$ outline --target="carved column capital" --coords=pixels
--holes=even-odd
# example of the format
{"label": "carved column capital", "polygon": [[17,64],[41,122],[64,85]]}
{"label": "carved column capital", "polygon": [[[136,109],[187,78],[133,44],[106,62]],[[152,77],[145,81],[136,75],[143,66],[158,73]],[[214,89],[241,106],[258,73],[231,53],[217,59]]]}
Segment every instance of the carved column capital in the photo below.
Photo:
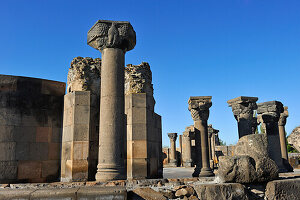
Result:
{"label": "carved column capital", "polygon": [[280,112],[280,115],[278,123],[279,126],[285,126],[286,124],[286,120],[289,115],[288,111],[288,107],[286,106],[285,105],[284,110],[281,114]]}
{"label": "carved column capital", "polygon": [[240,121],[240,119],[245,119],[249,120],[252,119],[253,115],[253,110],[257,110],[257,106],[256,101],[259,99],[256,97],[251,97],[241,96],[236,98],[235,98],[228,101],[227,102],[232,109],[232,111],[237,121]]}
{"label": "carved column capital", "polygon": [[90,46],[96,49],[101,51],[106,48],[116,48],[121,49],[126,52],[127,51],[131,50],[135,47],[136,41],[136,34],[133,28],[129,22],[123,21],[98,20],[88,32],[87,43]]}
{"label": "carved column capital", "polygon": [[176,141],[177,137],[177,133],[168,133],[168,137],[171,139],[169,140]]}
{"label": "carved column capital", "polygon": [[193,96],[195,97],[190,97],[188,101],[189,106],[188,108],[194,121],[203,120],[208,120],[209,116],[209,109],[212,105],[211,98],[213,97],[209,96]]}
{"label": "carved column capital", "polygon": [[281,102],[277,101],[268,101],[270,102],[266,102],[257,104],[258,105],[257,114],[262,115],[260,116],[259,117],[259,121],[260,121],[266,124],[270,123],[274,123],[274,122],[278,123],[278,122],[280,115],[284,110],[283,105]]}

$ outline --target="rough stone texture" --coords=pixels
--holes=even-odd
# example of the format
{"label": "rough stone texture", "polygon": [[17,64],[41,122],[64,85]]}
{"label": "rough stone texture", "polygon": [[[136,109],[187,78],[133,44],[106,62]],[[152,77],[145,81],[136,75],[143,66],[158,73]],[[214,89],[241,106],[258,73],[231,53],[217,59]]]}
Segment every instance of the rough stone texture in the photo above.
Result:
{"label": "rough stone texture", "polygon": [[294,148],[298,150],[299,153],[300,151],[300,126],[299,126],[295,128],[288,137],[287,139],[289,144],[291,144]]}
{"label": "rough stone texture", "polygon": [[268,183],[266,187],[265,196],[265,200],[296,200],[300,198],[300,178],[295,178],[297,179],[281,180],[277,180],[269,182]]}
{"label": "rough stone texture", "polygon": [[71,65],[68,72],[67,85],[68,83],[67,91],[68,93],[74,91],[89,91],[97,96],[101,95],[100,94],[100,89],[101,65],[101,59],[99,58],[95,58],[95,59],[88,57],[82,58],[84,57],[77,57],[72,60]]}
{"label": "rough stone texture", "polygon": [[146,62],[142,62],[140,65],[136,65],[128,64],[126,68],[125,69],[125,95],[133,93],[146,93],[150,96],[153,96],[152,74],[152,73],[150,69],[150,65]]}
{"label": "rough stone texture", "polygon": [[199,199],[212,200],[220,199],[221,200],[229,200],[227,199],[234,200],[247,200],[249,199],[247,190],[246,189],[243,185],[236,183],[230,183],[226,184],[204,184],[194,185],[194,188],[197,194]]}
{"label": "rough stone texture", "polygon": [[63,96],[65,92],[65,83],[41,79],[4,75],[0,75],[0,147],[1,151],[0,156],[0,183],[19,182],[44,182],[57,180],[59,176],[59,167],[62,124],[63,100]]}
{"label": "rough stone texture", "polygon": [[220,157],[219,167],[218,172],[221,181],[228,182],[248,183],[259,182],[264,182],[272,180],[278,178],[278,169],[274,161],[268,157],[267,144],[268,146],[267,137],[265,134],[251,134],[253,135],[248,135],[241,138],[240,139],[235,147],[234,156],[228,156]]}
{"label": "rough stone texture", "polygon": [[162,193],[154,191],[153,189],[149,188],[139,188],[134,190],[128,195],[129,197],[129,199],[133,199],[139,200],[137,199],[154,200],[167,200],[167,196],[166,198]]}
{"label": "rough stone texture", "polygon": [[236,119],[238,123],[238,127],[239,137],[240,138],[246,135],[253,134],[255,133],[257,125],[256,121],[257,121],[255,117],[253,117],[253,111],[257,109],[256,101],[259,99],[256,97],[249,97],[241,96],[236,98],[235,98],[228,101],[227,102],[232,109],[234,116]]}

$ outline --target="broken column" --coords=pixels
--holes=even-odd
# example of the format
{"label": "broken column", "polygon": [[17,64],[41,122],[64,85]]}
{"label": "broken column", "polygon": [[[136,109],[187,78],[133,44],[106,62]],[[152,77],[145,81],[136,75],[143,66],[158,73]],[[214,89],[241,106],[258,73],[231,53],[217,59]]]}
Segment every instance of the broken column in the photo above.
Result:
{"label": "broken column", "polygon": [[170,138],[170,157],[169,166],[177,167],[175,166],[177,166],[176,151],[176,145],[177,133],[168,133],[168,137]]}
{"label": "broken column", "polygon": [[132,50],[136,43],[136,34],[129,22],[100,20],[88,31],[87,44],[98,50],[102,53],[101,80],[100,114],[99,147],[99,155],[96,178],[97,181],[104,181],[111,180],[126,179],[126,174],[125,163],[126,155],[124,146],[125,144],[125,130],[124,95],[124,75],[125,55],[126,51]]}
{"label": "broken column", "polygon": [[152,73],[150,69],[150,65],[146,62],[143,62],[139,65],[135,65],[129,64],[125,69],[125,113],[127,116],[127,179],[134,179],[157,178],[162,178],[162,141],[161,120],[161,116],[154,112],[155,101],[153,96]]}
{"label": "broken column", "polygon": [[190,129],[187,128],[183,133],[182,136],[182,154],[183,166],[186,167],[192,167],[192,163],[191,140],[191,133]]}
{"label": "broken column", "polygon": [[208,141],[209,147],[209,152],[210,164],[211,168],[214,168],[215,163],[216,159],[215,151],[216,141],[216,137],[218,137],[217,135],[219,131],[219,130],[213,128],[211,124],[209,125],[208,126],[208,133],[209,137]]}
{"label": "broken column", "polygon": [[[194,121],[196,146],[197,145],[199,145],[199,141],[197,142],[200,138],[201,144],[201,152],[197,152],[198,154],[198,161],[196,165],[197,165],[193,174],[193,176],[199,176],[203,177],[208,176],[214,176],[209,164],[209,159],[208,138],[208,132],[207,121],[209,117],[209,109],[212,105],[211,98],[213,97],[209,96],[193,96],[195,97],[190,97],[188,101],[189,106],[189,110]],[[200,171],[200,169],[200,158],[202,162],[202,166]],[[201,135],[199,139],[199,136],[196,135]]]}
{"label": "broken column", "polygon": [[257,112],[260,116],[259,117],[262,121],[266,130],[267,137],[268,141],[268,152],[271,159],[274,160],[279,169],[280,173],[281,172],[287,171],[283,165],[281,152],[280,143],[279,132],[278,127],[278,123],[280,115],[284,110],[282,103],[278,101],[268,101],[270,102],[266,102],[257,104],[258,106]]}
{"label": "broken column", "polygon": [[227,102],[232,109],[234,116],[238,123],[238,128],[239,138],[240,138],[246,135],[253,134],[254,134],[257,126],[256,121],[257,121],[255,117],[253,117],[253,111],[257,108],[256,101],[259,99],[256,97],[251,97],[242,96],[235,98],[228,101]]}

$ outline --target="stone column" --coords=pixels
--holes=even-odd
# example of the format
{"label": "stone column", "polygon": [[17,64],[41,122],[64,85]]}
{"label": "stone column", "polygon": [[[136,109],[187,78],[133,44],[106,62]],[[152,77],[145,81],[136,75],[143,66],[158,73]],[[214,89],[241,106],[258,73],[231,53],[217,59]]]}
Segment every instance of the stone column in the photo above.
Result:
{"label": "stone column", "polygon": [[182,154],[183,166],[186,167],[192,167],[192,163],[191,148],[191,134],[190,130],[185,130],[187,131],[183,132],[182,139],[182,146],[183,146],[182,150]]}
{"label": "stone column", "polygon": [[169,165],[175,167],[177,167],[176,150],[176,145],[177,133],[168,133],[168,137],[170,138],[170,160]]}
{"label": "stone column", "polygon": [[136,34],[129,22],[99,20],[88,32],[87,44],[98,50],[102,53],[101,81],[100,114],[99,141],[99,156],[97,168],[96,181],[104,181],[111,180],[126,179],[125,161],[126,155],[124,146],[125,142],[124,105],[124,79],[125,55],[126,51],[132,50],[136,43]]}
{"label": "stone column", "polygon": [[266,131],[268,142],[268,152],[271,159],[274,160],[278,167],[280,172],[285,172],[286,170],[284,166],[283,165],[281,151],[280,144],[280,140],[278,127],[278,123],[280,115],[284,110],[282,103],[278,101],[268,101],[270,102],[259,103],[258,106],[257,113],[261,116],[257,117],[263,122]]}
{"label": "stone column", "polygon": [[[200,135],[201,145],[201,152],[197,152],[199,156],[198,159],[197,165],[193,174],[193,176],[199,176],[203,177],[208,176],[214,176],[214,175],[209,165],[209,159],[208,138],[208,131],[207,122],[209,115],[209,109],[212,105],[211,98],[213,97],[209,96],[193,96],[195,97],[190,97],[189,101],[188,99],[189,108],[188,108],[194,121],[196,146],[198,144],[199,144],[197,135]],[[201,158],[202,162],[201,172],[199,174],[200,164],[200,160]]]}
{"label": "stone column", "polygon": [[256,101],[259,99],[256,97],[251,97],[241,96],[236,98],[235,98],[228,101],[227,102],[232,109],[234,116],[238,123],[238,128],[239,138],[243,137],[243,136],[251,134],[255,134],[255,132],[257,125],[256,121],[257,121],[255,117],[253,117],[253,110],[257,109]]}
{"label": "stone column", "polygon": [[281,113],[280,116],[278,123],[279,134],[280,140],[281,149],[282,159],[284,165],[286,169],[287,170],[291,172],[293,171],[293,169],[291,165],[289,164],[288,157],[287,147],[286,144],[287,144],[285,130],[286,120],[289,115],[288,111],[288,107],[285,106],[284,108],[284,112]]}

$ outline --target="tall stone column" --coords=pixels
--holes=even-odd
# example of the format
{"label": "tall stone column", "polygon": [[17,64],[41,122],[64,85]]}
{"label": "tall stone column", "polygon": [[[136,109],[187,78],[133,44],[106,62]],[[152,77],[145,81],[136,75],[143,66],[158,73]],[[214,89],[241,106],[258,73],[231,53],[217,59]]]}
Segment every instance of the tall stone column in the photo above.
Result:
{"label": "tall stone column", "polygon": [[257,107],[256,102],[258,99],[257,97],[251,97],[242,96],[235,98],[228,101],[227,102],[232,109],[234,116],[238,123],[238,128],[239,138],[240,138],[246,135],[253,134],[254,134],[257,126],[256,119],[253,115],[253,111],[258,108]]}
{"label": "tall stone column", "polygon": [[168,133],[168,137],[170,138],[170,160],[169,165],[175,167],[177,166],[176,151],[176,145],[177,133]]}
{"label": "tall stone column", "polygon": [[101,81],[100,114],[99,141],[99,156],[97,168],[96,181],[104,181],[111,180],[126,179],[125,161],[126,157],[126,151],[124,147],[125,141],[125,126],[124,121],[125,117],[124,110],[124,78],[125,56],[126,51],[132,50],[136,43],[136,34],[129,22],[99,20],[88,32],[87,44],[98,50],[102,53]]}
{"label": "tall stone column", "polygon": [[191,134],[190,130],[185,130],[185,132],[183,132],[182,139],[182,146],[183,146],[182,150],[182,154],[183,166],[186,167],[190,167],[192,166],[192,162],[191,145]]}
{"label": "tall stone column", "polygon": [[270,102],[259,103],[258,106],[257,113],[261,116],[257,117],[263,122],[266,131],[268,142],[268,152],[271,159],[274,160],[278,167],[280,172],[284,172],[287,171],[284,166],[282,160],[281,150],[280,145],[280,140],[278,127],[278,123],[280,115],[284,110],[282,103],[278,101],[268,101]]}
{"label": "tall stone column", "polygon": [[[210,176],[214,176],[209,164],[209,159],[208,138],[208,131],[207,122],[209,115],[209,109],[212,105],[211,98],[213,97],[209,96],[193,96],[195,97],[190,97],[188,101],[189,106],[188,108],[194,121],[196,145],[200,143],[196,141],[201,139],[201,152],[197,152],[199,156],[198,159],[195,170],[193,174],[194,177],[198,176],[203,177]],[[202,166],[200,171],[200,168],[200,158],[202,162]],[[196,136],[200,134],[200,138]]]}

